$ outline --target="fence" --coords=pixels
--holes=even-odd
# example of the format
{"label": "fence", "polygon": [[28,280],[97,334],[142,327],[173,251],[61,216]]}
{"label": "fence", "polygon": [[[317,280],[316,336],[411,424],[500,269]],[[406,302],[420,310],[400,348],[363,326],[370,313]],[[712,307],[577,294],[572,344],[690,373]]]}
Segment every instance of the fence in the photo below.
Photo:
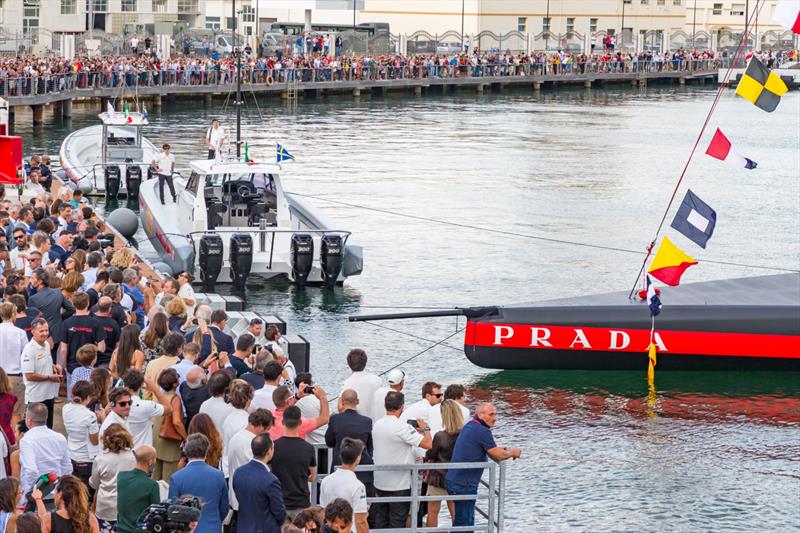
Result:
{"label": "fence", "polygon": [[[656,73],[663,72],[709,72],[729,66],[730,59],[709,60],[678,59],[667,61],[595,61],[559,63],[552,60],[526,63],[504,62],[481,62],[462,64],[447,62],[421,62],[415,65],[377,63],[372,62],[315,68],[258,70],[244,69],[242,76],[245,92],[249,85],[262,85],[329,82],[418,79],[471,78],[493,79],[532,76],[561,76],[565,77],[594,74]],[[159,87],[189,88],[195,86],[216,86],[227,92],[235,81],[235,71],[198,71],[179,69],[158,71],[114,72],[86,72],[51,75],[0,78],[0,96],[9,97],[43,95],[71,91],[102,89],[137,90],[142,88]]]}
{"label": "fence", "polygon": [[[410,502],[411,527],[398,529],[370,529],[376,532],[406,533],[425,533],[473,531],[477,533],[502,533],[504,529],[506,467],[504,462],[496,462],[492,460],[486,462],[462,463],[428,463],[384,465],[358,465],[356,472],[399,471],[409,471],[411,484],[410,496],[374,497],[367,497],[367,504]],[[482,477],[477,495],[453,495],[429,496],[420,494],[421,485],[420,480],[422,472],[428,470],[452,470],[455,469],[480,469],[485,471]],[[416,518],[420,507],[420,503],[432,501],[470,501],[476,501],[475,511],[482,519],[476,519],[476,526],[441,526],[434,528],[418,527]],[[318,458],[319,471],[327,472],[316,476],[311,485],[311,502],[314,506],[318,501],[320,484],[331,470],[332,450],[323,444],[314,444]],[[447,510],[447,505],[442,505],[442,511]]]}

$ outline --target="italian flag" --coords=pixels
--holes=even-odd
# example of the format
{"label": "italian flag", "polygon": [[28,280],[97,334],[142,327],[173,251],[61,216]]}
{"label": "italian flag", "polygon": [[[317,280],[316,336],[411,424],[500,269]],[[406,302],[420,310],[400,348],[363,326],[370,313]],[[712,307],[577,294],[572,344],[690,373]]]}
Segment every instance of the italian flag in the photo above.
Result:
{"label": "italian flag", "polygon": [[773,11],[772,20],[795,33],[800,34],[800,1],[796,0],[779,0]]}

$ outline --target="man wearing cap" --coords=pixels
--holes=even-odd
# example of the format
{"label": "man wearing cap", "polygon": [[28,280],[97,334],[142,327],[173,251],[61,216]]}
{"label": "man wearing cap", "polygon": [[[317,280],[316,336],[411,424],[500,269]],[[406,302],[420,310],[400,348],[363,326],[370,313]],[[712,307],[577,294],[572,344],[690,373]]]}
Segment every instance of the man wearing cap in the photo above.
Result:
{"label": "man wearing cap", "polygon": [[360,401],[357,410],[360,414],[367,416],[371,416],[374,410],[379,410],[382,416],[384,415],[382,398],[377,407],[373,407],[373,400],[376,396],[376,392],[381,386],[381,379],[377,376],[371,373],[365,371],[368,359],[365,351],[357,348],[351,350],[347,356],[347,363],[352,373],[343,383],[342,390],[351,389],[356,392]]}
{"label": "man wearing cap", "polygon": [[404,371],[400,369],[392,369],[387,375],[388,386],[382,386],[373,394],[373,409],[369,414],[374,422],[381,418],[385,415],[384,401],[388,393],[392,391],[399,392],[403,390],[405,377]]}

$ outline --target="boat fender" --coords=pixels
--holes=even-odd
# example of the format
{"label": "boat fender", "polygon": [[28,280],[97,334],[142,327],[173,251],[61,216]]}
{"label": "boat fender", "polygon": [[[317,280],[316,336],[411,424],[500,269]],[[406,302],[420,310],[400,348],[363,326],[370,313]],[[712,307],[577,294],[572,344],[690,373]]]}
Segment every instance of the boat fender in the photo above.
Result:
{"label": "boat fender", "polygon": [[112,226],[125,237],[128,238],[132,237],[138,229],[138,217],[132,210],[124,207],[120,207],[111,212],[106,218],[106,222]]}
{"label": "boat fender", "polygon": [[274,80],[272,76],[270,75],[268,75],[266,79],[266,83],[268,86],[272,86],[274,84]]}
{"label": "boat fender", "polygon": [[[84,177],[78,181],[77,186],[78,190],[79,190],[85,195],[89,194],[94,189],[93,185],[91,181],[88,177]],[[73,182],[68,182],[71,183]]]}

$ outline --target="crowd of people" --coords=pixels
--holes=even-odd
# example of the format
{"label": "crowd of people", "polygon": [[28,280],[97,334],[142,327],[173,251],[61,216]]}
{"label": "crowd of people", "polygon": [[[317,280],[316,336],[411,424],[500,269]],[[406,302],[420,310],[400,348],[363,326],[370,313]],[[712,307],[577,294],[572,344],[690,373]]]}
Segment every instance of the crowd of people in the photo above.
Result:
{"label": "crowd of people", "polygon": [[[467,53],[436,54],[330,55],[320,52],[290,56],[277,51],[276,55],[261,57],[249,55],[242,59],[243,80],[247,83],[280,83],[294,80],[309,81],[373,80],[407,78],[484,77],[500,77],[538,75],[568,75],[598,72],[677,71],[722,67],[728,58],[726,54],[719,55],[709,51],[678,50],[660,53],[650,51],[637,53],[603,50],[590,54],[560,50],[552,52],[507,53],[474,51]],[[236,60],[230,57],[215,58],[204,55],[183,55],[164,60],[153,54],[140,54],[128,56],[77,57],[71,60],[57,57],[0,57],[0,94],[10,96],[47,93],[76,88],[171,85],[211,85],[232,83],[236,75]],[[798,51],[765,51],[759,53],[764,63],[774,67],[797,59]]]}
{"label": "crowd of people", "polygon": [[[411,501],[367,504],[367,497],[411,497],[412,465],[502,460],[520,457],[520,449],[496,446],[491,431],[497,415],[492,404],[480,404],[470,411],[463,385],[426,382],[419,391],[407,391],[405,372],[394,368],[384,379],[367,371],[366,352],[354,348],[345,358],[351,372],[333,401],[310,373],[296,371],[279,328],[254,317],[245,331],[233,337],[226,328],[228,314],[196,300],[190,272],[163,278],[137,259],[131,249],[106,236],[104,224],[79,194],[47,178],[36,183],[44,191],[6,198],[6,189],[0,188],[0,428],[0,532],[130,533],[148,527],[148,511],[161,502],[196,498],[201,511],[185,528],[200,532],[364,532],[374,528],[402,528],[412,519],[436,527],[442,502],[449,495],[476,494],[483,469],[428,469],[419,481],[423,494],[443,497],[423,507],[428,515],[410,516]],[[473,525],[475,500],[447,501],[453,525]],[[29,162],[29,175],[50,175],[46,165],[38,157]],[[402,465],[397,470],[359,471],[358,465]],[[309,487],[321,477],[317,502]]]}

